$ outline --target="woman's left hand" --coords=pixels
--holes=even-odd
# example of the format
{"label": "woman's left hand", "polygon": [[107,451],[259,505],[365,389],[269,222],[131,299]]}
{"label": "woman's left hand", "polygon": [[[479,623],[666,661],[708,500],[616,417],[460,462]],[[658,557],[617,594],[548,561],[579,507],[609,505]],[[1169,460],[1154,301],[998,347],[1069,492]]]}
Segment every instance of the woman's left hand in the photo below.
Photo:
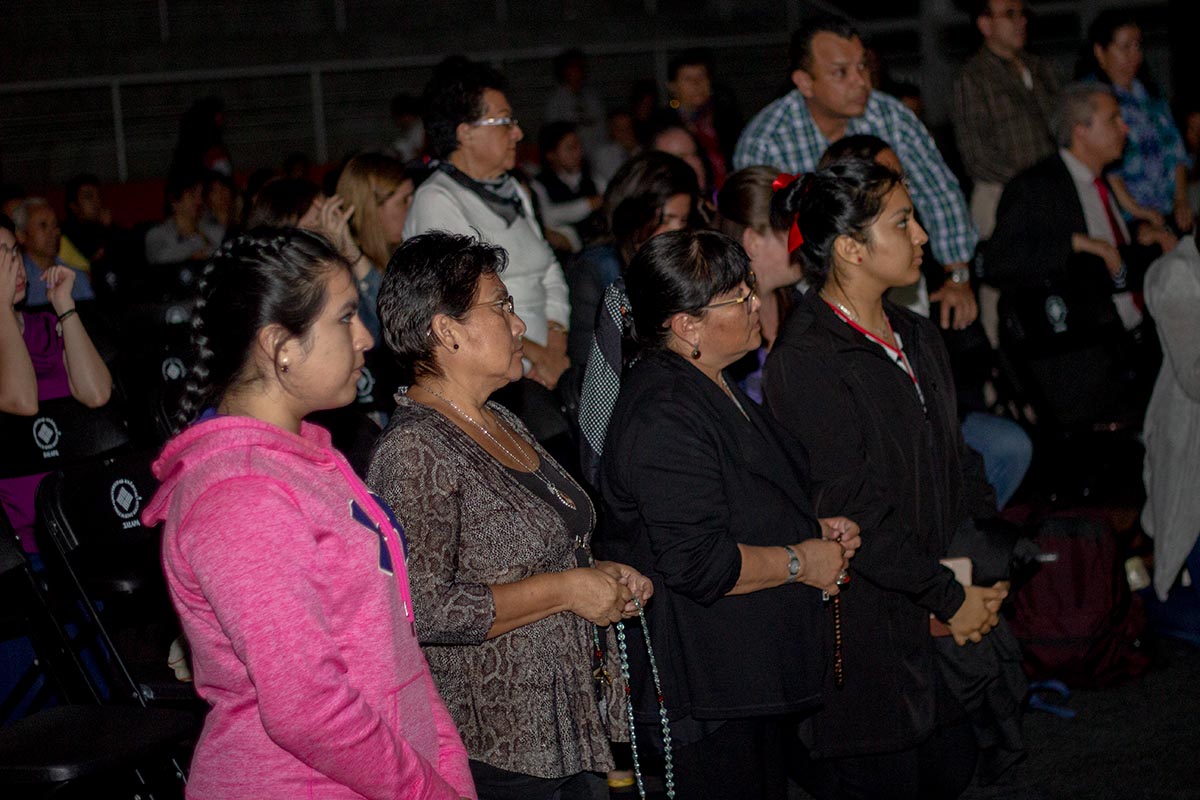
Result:
{"label": "woman's left hand", "polygon": [[71,294],[76,277],[75,270],[61,265],[56,265],[47,270],[43,276],[46,288],[47,297],[57,313],[61,313],[72,306],[72,299]]}
{"label": "woman's left hand", "polygon": [[346,203],[341,196],[335,194],[323,200],[320,206],[319,219],[319,225],[323,234],[332,242],[342,255],[348,259],[357,258],[358,254],[349,225],[349,221],[356,210],[354,205]]}
{"label": "woman's left hand", "polygon": [[820,518],[823,539],[839,542],[842,546],[847,558],[851,558],[861,545],[860,528],[856,522],[844,516]]}
{"label": "woman's left hand", "polygon": [[[640,604],[644,607],[654,591],[653,583],[650,579],[628,565],[617,562],[607,561],[596,561],[594,566],[609,575],[628,588]],[[629,617],[637,616],[638,612],[637,606],[631,601],[625,605],[624,616]]]}

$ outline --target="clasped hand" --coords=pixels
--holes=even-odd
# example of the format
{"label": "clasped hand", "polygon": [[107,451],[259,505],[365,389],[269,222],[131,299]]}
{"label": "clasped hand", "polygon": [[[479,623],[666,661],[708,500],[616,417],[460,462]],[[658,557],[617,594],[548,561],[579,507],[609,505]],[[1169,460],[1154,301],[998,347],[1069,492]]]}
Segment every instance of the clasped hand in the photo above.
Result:
{"label": "clasped hand", "polygon": [[966,586],[964,600],[957,612],[946,622],[957,645],[965,645],[968,641],[977,643],[998,624],[1000,608],[1010,589],[1009,581],[1001,581],[990,587],[980,586]]}
{"label": "clasped hand", "polygon": [[650,579],[628,565],[609,561],[596,561],[594,568],[581,568],[572,571],[575,582],[572,593],[572,611],[591,622],[602,626],[636,616],[638,612],[638,606],[634,601],[634,597],[643,607],[653,594],[654,588]]}

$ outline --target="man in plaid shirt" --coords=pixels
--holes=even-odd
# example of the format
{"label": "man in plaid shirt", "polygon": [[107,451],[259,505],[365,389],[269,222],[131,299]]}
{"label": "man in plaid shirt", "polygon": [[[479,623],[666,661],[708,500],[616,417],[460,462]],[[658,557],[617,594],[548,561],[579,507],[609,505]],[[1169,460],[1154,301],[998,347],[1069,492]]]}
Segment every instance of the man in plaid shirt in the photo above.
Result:
{"label": "man in plaid shirt", "polygon": [[1058,80],[1050,63],[1024,52],[1027,35],[1027,12],[1022,0],[976,0],[975,23],[983,38],[983,47],[965,64],[954,87],[953,126],[966,169],[974,184],[971,200],[972,217],[982,236],[990,236],[995,223],[995,213],[1004,185],[1019,172],[1057,151],[1049,123],[1058,94]]}
{"label": "man in plaid shirt", "polygon": [[763,163],[791,173],[813,171],[827,146],[849,134],[872,134],[886,140],[899,157],[914,204],[928,233],[934,256],[946,269],[948,281],[927,300],[942,303],[941,326],[964,328],[976,318],[977,308],[967,266],[979,241],[958,182],[947,167],[928,131],[911,111],[896,99],[871,89],[861,38],[849,20],[830,16],[813,20],[793,36],[790,53],[794,90],[765,107],[746,126],[734,152],[735,168]]}

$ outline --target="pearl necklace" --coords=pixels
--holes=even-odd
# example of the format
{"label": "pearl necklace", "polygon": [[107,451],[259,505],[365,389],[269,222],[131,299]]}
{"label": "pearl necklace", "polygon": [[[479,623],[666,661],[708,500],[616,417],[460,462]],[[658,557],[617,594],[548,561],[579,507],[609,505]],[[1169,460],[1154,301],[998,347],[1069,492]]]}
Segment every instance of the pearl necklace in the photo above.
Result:
{"label": "pearl necklace", "polygon": [[[571,498],[555,486],[542,472],[540,465],[535,465],[523,457],[515,454],[488,431],[488,429],[443,395],[429,387],[421,386],[428,393],[439,398],[463,418],[474,426],[499,448],[513,461],[525,467],[527,471],[539,479],[546,487],[549,493],[565,506],[572,510],[576,510],[577,506]],[[501,429],[515,449],[520,450],[520,446],[509,432],[501,425]]]}

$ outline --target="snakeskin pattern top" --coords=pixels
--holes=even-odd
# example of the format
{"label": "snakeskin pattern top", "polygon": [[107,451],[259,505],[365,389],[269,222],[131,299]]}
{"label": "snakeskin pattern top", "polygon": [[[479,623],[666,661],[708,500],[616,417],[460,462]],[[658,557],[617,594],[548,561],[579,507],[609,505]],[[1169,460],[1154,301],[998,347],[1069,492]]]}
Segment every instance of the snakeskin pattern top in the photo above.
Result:
{"label": "snakeskin pattern top", "polygon": [[[444,415],[407,398],[402,387],[397,408],[372,457],[367,483],[394,508],[405,530],[417,632],[442,697],[459,728],[470,758],[505,770],[547,778],[612,769],[609,735],[596,699],[592,669],[592,626],[572,613],[559,613],[485,641],[496,614],[490,585],[514,582],[537,574],[575,567],[575,545],[560,514],[517,482],[502,465]],[[551,460],[514,415],[495,403],[488,406],[536,449],[541,459]],[[624,717],[606,708],[606,717],[619,721]]]}

